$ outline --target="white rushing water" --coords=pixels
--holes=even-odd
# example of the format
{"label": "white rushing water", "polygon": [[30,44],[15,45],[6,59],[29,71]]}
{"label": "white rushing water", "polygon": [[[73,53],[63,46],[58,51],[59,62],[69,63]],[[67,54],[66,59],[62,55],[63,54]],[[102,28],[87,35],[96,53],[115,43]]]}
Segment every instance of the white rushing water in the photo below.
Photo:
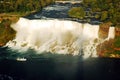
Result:
{"label": "white rushing water", "polygon": [[108,41],[110,39],[114,39],[115,37],[115,27],[110,27],[109,30],[108,35],[108,39],[107,37]]}
{"label": "white rushing water", "polygon": [[[15,39],[13,41],[9,41],[6,45],[7,46],[13,48],[11,49],[16,49],[22,51],[24,51],[28,49],[33,49],[37,51],[39,55],[39,53],[49,52],[59,54],[67,54],[78,55],[82,55],[82,53],[85,58],[92,56],[90,57],[97,57],[96,46],[100,43],[98,39],[100,38],[98,36],[99,26],[97,25],[84,24],[72,21],[62,20],[56,20],[58,19],[50,20],[29,20],[24,18],[20,18],[18,22],[10,26],[17,32],[16,35]],[[113,38],[114,35],[110,33],[109,32],[109,37],[112,38]],[[112,31],[114,32],[112,28],[110,29],[111,33]]]}

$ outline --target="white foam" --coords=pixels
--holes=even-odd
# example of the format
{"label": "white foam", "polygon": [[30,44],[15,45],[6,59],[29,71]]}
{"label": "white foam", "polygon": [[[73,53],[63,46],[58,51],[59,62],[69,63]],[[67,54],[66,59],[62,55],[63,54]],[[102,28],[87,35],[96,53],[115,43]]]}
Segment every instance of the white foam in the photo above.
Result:
{"label": "white foam", "polygon": [[49,10],[61,11],[69,8],[65,6],[59,6],[55,5],[53,6],[45,7],[44,10],[51,11]]}
{"label": "white foam", "polygon": [[13,48],[11,49],[16,49],[25,51],[30,48],[35,49],[39,53],[48,52],[60,54],[74,54],[72,55],[84,54],[85,59],[86,58],[90,56],[97,57],[96,46],[99,44],[94,42],[95,39],[98,39],[98,35],[99,27],[98,25],[82,24],[77,22],[61,20],[53,19],[55,20],[29,20],[24,18],[20,18],[18,22],[12,25],[12,28],[17,32],[16,37],[14,40],[7,43],[6,46]]}
{"label": "white foam", "polygon": [[115,37],[115,27],[110,27],[109,30],[108,35],[108,39],[107,37],[108,41],[110,39],[114,39]]}

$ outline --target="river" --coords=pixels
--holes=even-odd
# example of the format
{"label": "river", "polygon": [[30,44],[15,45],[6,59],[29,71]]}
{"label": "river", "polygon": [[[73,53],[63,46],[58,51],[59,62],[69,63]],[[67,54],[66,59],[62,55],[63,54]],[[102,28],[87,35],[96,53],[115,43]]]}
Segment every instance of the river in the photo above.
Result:
{"label": "river", "polygon": [[[82,25],[79,22],[83,22],[81,20],[75,19],[70,18],[67,14],[68,10],[73,6],[79,6],[79,4],[75,5],[73,5],[69,3],[65,4],[57,3],[58,4],[51,5],[45,8],[41,11],[30,15],[25,17],[27,20],[23,18],[18,22],[19,23],[14,25],[14,29],[19,31],[18,32],[16,39],[11,42],[10,41],[7,45],[9,46],[1,47],[0,48],[0,80],[120,80],[120,59],[110,58],[103,58],[95,57],[93,53],[95,53],[95,49],[94,48],[96,44],[94,44],[90,41],[89,43],[89,40],[93,38],[97,38],[97,35],[95,35],[98,29],[97,26],[92,27],[88,24],[86,25],[91,27],[90,28],[86,27],[89,33],[83,31],[83,35],[81,37],[77,37],[80,36],[78,29],[79,28],[74,28],[73,25]],[[59,20],[66,21],[67,21],[68,24],[68,20],[77,21],[77,22],[73,22],[71,27],[63,28],[58,27],[49,27],[51,28],[47,27],[51,25],[53,26],[53,21],[58,26],[58,23],[60,25],[63,23],[59,23]],[[47,24],[45,26],[46,27],[44,32],[44,28],[36,28],[35,27],[35,31],[31,31],[32,30],[34,30],[34,28],[30,28],[36,26],[28,26],[30,27],[26,28],[22,27],[24,25],[24,26],[29,24],[33,25],[36,22],[39,24],[35,24],[35,25],[39,25],[40,21],[36,21],[37,20],[46,20],[42,22]],[[79,43],[81,44],[75,45],[68,45],[70,40],[71,40],[71,36],[72,34],[73,40],[70,42],[75,43]],[[43,50],[42,54],[37,54],[39,53],[35,50],[38,46],[40,50],[44,49],[46,50]],[[75,47],[74,51],[78,52],[77,55],[73,55],[69,50],[73,49]],[[82,55],[87,55],[85,54],[89,54],[86,59]],[[70,34],[66,32],[66,29],[71,31]],[[27,51],[22,50],[27,48],[29,47],[33,47],[28,49],[27,50]],[[56,40],[57,42],[57,46],[55,45],[53,46],[53,45]],[[62,30],[66,33],[61,34],[61,29]],[[40,32],[42,32],[42,41],[41,38]],[[37,34],[30,33],[30,32],[34,32],[38,33]],[[64,54],[56,54],[56,52],[59,53],[59,52]],[[57,30],[57,32],[54,32],[54,28]],[[29,19],[33,20],[33,23],[32,21],[28,22],[30,21],[28,20]],[[49,24],[48,20],[52,21],[52,23],[50,22]],[[67,22],[63,22],[65,26]],[[56,36],[61,35],[61,38],[58,37]],[[70,36],[66,38],[64,35]],[[83,39],[84,35],[88,37],[86,37]],[[42,44],[38,42],[41,40]],[[27,41],[23,44],[24,40]],[[19,24],[21,21],[23,24]],[[39,31],[39,29],[42,29],[42,31]],[[36,38],[35,36],[36,34],[38,36]],[[85,44],[84,41],[88,41]],[[51,50],[51,44],[52,46],[53,48]],[[20,28],[16,27],[19,25]],[[28,28],[31,30],[29,32]],[[46,33],[50,33],[51,35],[50,35]],[[70,52],[71,54],[66,54]],[[82,30],[81,27],[79,29]],[[52,34],[56,33],[56,35]],[[66,42],[68,43],[64,43],[64,41]],[[48,37],[51,36],[52,35],[52,37]],[[90,31],[93,30],[95,31]],[[80,45],[83,44],[82,46]],[[90,44],[91,46],[88,45]],[[25,48],[20,48],[23,47]],[[53,51],[54,48],[54,53]],[[46,22],[47,19],[47,23]]]}

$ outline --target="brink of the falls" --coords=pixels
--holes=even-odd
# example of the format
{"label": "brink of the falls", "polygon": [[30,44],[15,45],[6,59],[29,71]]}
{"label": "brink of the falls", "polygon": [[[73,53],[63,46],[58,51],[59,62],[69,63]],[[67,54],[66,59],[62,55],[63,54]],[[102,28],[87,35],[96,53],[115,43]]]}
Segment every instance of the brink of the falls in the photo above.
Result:
{"label": "brink of the falls", "polygon": [[[16,35],[15,39],[11,41],[10,41],[5,45],[13,49],[15,49],[23,51],[27,51],[27,49],[32,49],[36,50],[38,54],[46,52],[54,53],[59,54],[67,54],[78,55],[82,55],[86,58],[91,56],[92,57],[97,57],[97,53],[96,48],[99,43],[100,43],[98,35],[99,27],[100,26],[96,25],[84,24],[72,21],[62,20],[52,19],[54,20],[29,20],[24,18],[20,18],[18,22],[10,26],[17,32]],[[108,37],[112,38],[115,36],[112,34],[110,32]],[[115,32],[114,31],[111,27],[110,30],[111,31]]]}

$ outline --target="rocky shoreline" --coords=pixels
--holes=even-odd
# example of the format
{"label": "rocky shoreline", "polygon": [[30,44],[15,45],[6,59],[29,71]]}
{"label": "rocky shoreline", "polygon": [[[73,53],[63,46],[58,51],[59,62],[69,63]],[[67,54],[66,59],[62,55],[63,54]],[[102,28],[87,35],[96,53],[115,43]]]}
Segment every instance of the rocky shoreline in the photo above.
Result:
{"label": "rocky shoreline", "polygon": [[[114,32],[115,36],[113,39],[111,39],[107,40],[97,46],[97,54],[101,57],[107,57],[116,58],[120,58],[120,53],[119,55],[120,51],[120,28],[116,27],[115,28],[115,34]],[[108,37],[108,33],[110,26],[111,28],[111,23],[109,22],[107,23],[105,23],[100,25],[99,36],[101,39],[104,39]]]}

